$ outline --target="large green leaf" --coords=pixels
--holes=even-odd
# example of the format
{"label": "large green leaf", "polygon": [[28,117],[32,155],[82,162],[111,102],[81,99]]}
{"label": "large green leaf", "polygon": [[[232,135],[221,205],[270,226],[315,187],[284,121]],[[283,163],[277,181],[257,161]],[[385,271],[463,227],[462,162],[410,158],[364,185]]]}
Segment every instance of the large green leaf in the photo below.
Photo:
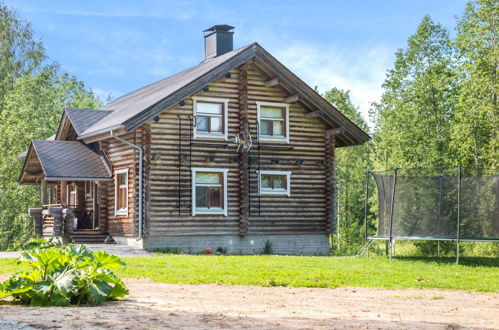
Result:
{"label": "large green leaf", "polygon": [[111,269],[126,265],[125,264],[123,260],[122,260],[118,257],[114,255],[110,255],[105,251],[98,251],[93,253],[93,256],[99,268],[101,267]]}

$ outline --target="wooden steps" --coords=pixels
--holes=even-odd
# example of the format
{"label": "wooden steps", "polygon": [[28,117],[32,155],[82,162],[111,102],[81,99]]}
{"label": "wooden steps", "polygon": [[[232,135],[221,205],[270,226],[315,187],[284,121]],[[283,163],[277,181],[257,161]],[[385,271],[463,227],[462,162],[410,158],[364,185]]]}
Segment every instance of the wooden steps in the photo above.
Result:
{"label": "wooden steps", "polygon": [[98,231],[94,230],[80,230],[70,234],[72,243],[77,244],[117,244],[114,240],[111,235],[102,233]]}

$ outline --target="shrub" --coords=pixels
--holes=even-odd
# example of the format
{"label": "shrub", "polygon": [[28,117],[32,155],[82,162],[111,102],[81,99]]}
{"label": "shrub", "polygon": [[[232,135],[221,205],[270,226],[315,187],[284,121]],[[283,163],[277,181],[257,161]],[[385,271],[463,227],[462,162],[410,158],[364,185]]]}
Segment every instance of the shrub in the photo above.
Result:
{"label": "shrub", "polygon": [[264,247],[262,252],[263,252],[264,255],[271,255],[273,253],[272,242],[271,242],[268,240],[267,240]]}
{"label": "shrub", "polygon": [[92,252],[82,245],[78,247],[71,245],[62,245],[55,241],[47,241],[38,239],[28,243],[26,249],[18,260],[18,264],[25,269],[17,272],[0,286],[0,299],[10,296],[23,303],[35,306],[63,306],[85,304],[97,305],[107,300],[120,299],[125,297],[128,293],[126,286],[111,270],[124,266],[124,262],[119,258],[104,251]]}

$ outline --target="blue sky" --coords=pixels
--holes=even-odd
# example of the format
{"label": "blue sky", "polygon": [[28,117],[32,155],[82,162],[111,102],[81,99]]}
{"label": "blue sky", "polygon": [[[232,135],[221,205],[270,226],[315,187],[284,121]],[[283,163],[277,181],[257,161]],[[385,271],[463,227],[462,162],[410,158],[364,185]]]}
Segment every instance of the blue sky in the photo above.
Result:
{"label": "blue sky", "polygon": [[352,98],[366,118],[370,102],[378,100],[386,70],[393,64],[394,53],[398,48],[405,47],[408,36],[414,33],[423,16],[428,14],[453,32],[456,19],[464,11],[466,0],[374,0],[294,1],[290,0],[242,1],[156,1],[152,0],[134,1],[121,0],[49,1],[5,0],[6,4],[15,9],[24,18],[32,22],[37,37],[43,41],[50,59],[59,62],[63,69],[81,79],[103,99],[110,94],[113,98],[197,64],[203,60],[203,40],[201,31],[215,24],[228,24],[236,27],[234,41],[235,48],[257,41],[280,61],[311,86],[318,86],[321,91],[334,87],[351,90]]}

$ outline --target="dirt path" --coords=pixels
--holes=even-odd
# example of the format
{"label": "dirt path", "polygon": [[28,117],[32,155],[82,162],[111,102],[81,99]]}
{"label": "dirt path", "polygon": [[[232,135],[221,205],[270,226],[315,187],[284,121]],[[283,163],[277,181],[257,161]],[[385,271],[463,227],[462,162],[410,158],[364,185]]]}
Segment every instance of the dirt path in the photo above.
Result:
{"label": "dirt path", "polygon": [[462,327],[499,328],[499,295],[440,290],[388,290],[363,288],[314,289],[306,288],[263,287],[216,285],[180,285],[155,283],[147,280],[126,279],[131,295],[124,301],[107,303],[100,307],[58,308],[36,308],[8,305],[0,305],[0,317],[25,323],[36,328],[93,329],[104,328],[108,329],[195,328],[258,328],[262,329],[277,328],[344,328],[445,329]]}

